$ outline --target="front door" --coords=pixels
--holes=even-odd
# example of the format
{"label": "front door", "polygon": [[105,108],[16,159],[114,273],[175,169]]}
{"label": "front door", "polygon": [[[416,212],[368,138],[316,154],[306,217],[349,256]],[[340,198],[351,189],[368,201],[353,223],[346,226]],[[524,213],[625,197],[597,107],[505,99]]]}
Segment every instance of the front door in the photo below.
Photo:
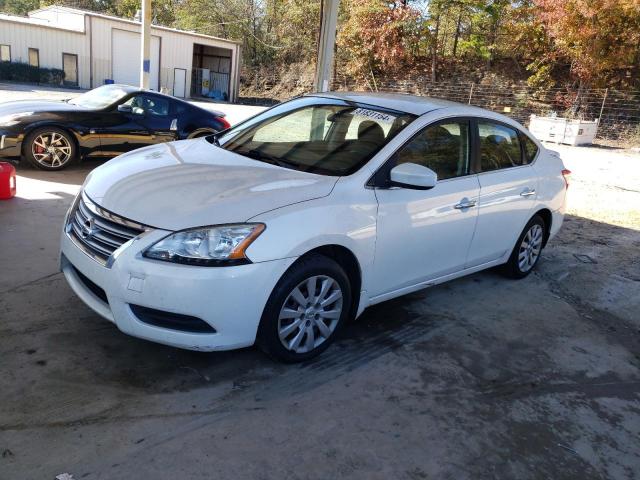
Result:
{"label": "front door", "polygon": [[173,114],[170,99],[152,94],[143,93],[132,96],[122,104],[127,111],[120,111],[116,106],[112,112],[106,113],[99,134],[104,155],[116,155],[152,144],[161,143],[177,139],[177,119]]}
{"label": "front door", "polygon": [[395,154],[385,168],[408,162],[424,165],[438,174],[438,181],[435,187],[429,190],[416,190],[405,188],[375,188],[378,205],[377,237],[373,284],[370,291],[371,297],[377,297],[463,270],[476,223],[479,186],[477,175],[470,173],[470,122],[465,119],[444,121],[429,126],[416,135]]}
{"label": "front door", "polygon": [[78,58],[76,54],[63,53],[63,64],[64,80],[64,84],[70,86],[78,86]]}
{"label": "front door", "polygon": [[174,68],[174,77],[173,96],[181,98],[185,98],[186,94],[186,69]]}
{"label": "front door", "polygon": [[467,267],[474,267],[501,258],[513,249],[516,241],[532,214],[536,202],[537,176],[523,153],[517,131],[513,127],[486,120],[478,120],[478,131],[480,154],[480,166],[481,172],[478,176],[481,188],[479,202],[479,216],[473,243],[470,249]]}

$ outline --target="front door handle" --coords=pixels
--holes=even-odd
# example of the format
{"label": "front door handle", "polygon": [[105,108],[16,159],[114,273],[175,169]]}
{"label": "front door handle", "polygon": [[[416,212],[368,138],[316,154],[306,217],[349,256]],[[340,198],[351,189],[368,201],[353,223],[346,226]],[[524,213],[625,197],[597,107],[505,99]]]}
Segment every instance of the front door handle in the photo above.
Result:
{"label": "front door handle", "polygon": [[176,131],[177,129],[177,119],[173,119],[170,125],[170,130],[172,131]]}
{"label": "front door handle", "polygon": [[525,197],[535,195],[536,191],[537,190],[533,189],[528,188],[526,189],[520,193],[520,196]]}
{"label": "front door handle", "polygon": [[476,205],[476,201],[474,200],[470,200],[464,199],[459,203],[453,206],[455,207],[453,208],[461,210],[470,208],[475,206]]}

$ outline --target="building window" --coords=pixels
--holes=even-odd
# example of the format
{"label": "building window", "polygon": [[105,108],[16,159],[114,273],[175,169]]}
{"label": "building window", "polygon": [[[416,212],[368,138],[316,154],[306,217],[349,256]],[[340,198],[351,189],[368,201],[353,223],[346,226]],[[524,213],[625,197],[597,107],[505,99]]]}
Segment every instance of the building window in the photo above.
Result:
{"label": "building window", "polygon": [[10,62],[11,60],[11,49],[9,45],[0,45],[0,61],[6,62]]}
{"label": "building window", "polygon": [[29,65],[39,68],[40,64],[39,63],[39,50],[34,48],[28,48]]}

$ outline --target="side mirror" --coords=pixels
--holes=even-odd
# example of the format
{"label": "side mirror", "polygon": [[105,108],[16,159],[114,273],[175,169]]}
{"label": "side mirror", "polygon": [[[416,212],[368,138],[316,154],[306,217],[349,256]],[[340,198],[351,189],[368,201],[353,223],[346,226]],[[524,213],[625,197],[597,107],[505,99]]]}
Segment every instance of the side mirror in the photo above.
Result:
{"label": "side mirror", "polygon": [[393,168],[390,172],[391,185],[410,189],[427,190],[436,186],[437,180],[437,174],[432,170],[427,167],[413,163],[403,163]]}
{"label": "side mirror", "polygon": [[122,105],[118,105],[117,110],[122,113],[132,113],[132,109],[131,105],[123,104]]}

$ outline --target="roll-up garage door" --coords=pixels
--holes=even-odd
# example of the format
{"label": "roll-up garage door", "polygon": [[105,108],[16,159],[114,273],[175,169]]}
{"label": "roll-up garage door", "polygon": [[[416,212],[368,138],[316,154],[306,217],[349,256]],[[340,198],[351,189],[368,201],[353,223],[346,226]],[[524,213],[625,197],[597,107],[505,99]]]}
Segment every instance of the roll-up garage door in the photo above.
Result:
{"label": "roll-up garage door", "polygon": [[[139,33],[116,29],[112,29],[112,70],[113,80],[118,83],[136,86],[139,85],[141,54],[141,39]],[[150,89],[158,91],[159,85],[160,38],[156,36],[151,36],[151,45],[150,82]]]}

